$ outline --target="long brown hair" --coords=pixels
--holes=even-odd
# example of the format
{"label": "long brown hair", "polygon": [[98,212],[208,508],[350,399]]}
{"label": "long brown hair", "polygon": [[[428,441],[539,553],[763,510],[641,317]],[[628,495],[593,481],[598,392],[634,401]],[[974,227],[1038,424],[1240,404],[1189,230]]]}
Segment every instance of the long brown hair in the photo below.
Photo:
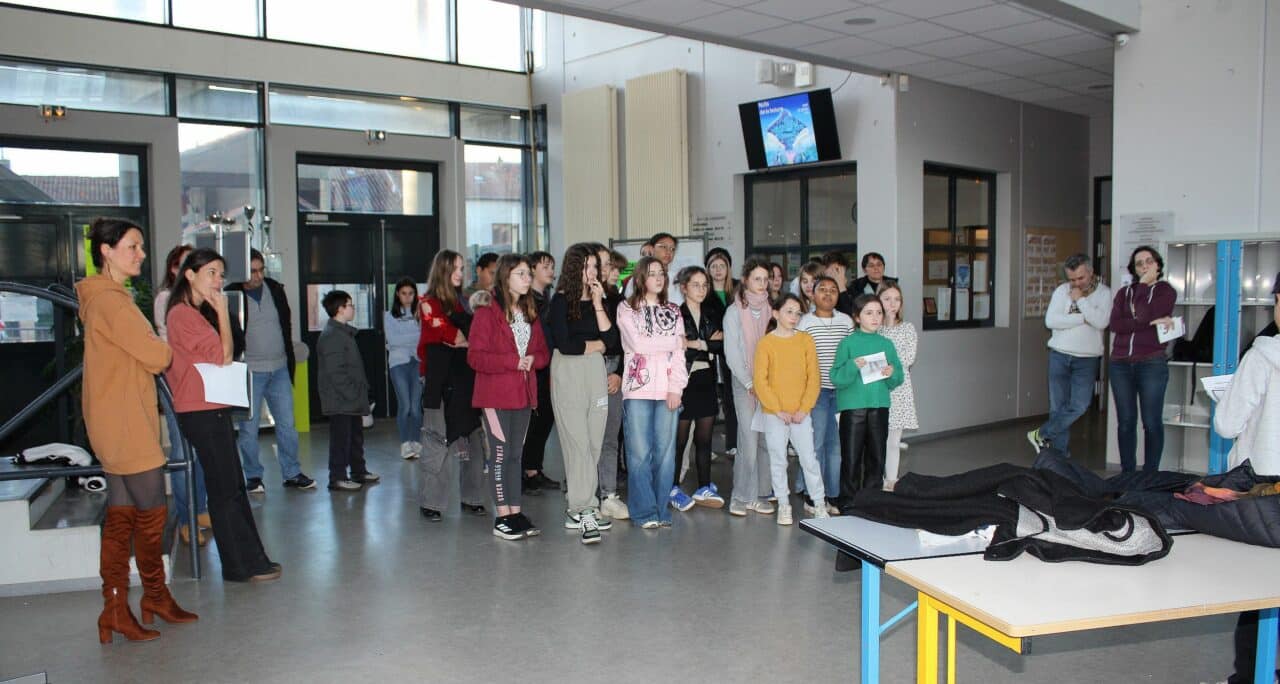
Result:
{"label": "long brown hair", "polygon": [[804,275],[809,275],[813,282],[814,287],[816,287],[817,279],[824,274],[824,269],[820,262],[811,261],[805,263],[800,270],[797,282],[797,286],[799,290],[798,297],[801,303],[801,308],[802,314],[807,313],[813,308],[813,298],[804,294],[803,288],[801,283]]}
{"label": "long brown hair", "polygon": [[746,294],[748,290],[747,282],[752,272],[757,269],[764,269],[770,278],[771,277],[770,262],[764,259],[755,257],[751,257],[744,262],[741,273],[741,277],[742,281],[737,289],[736,295],[741,306],[747,308]]}
{"label": "long brown hair", "polygon": [[511,272],[522,264],[527,266],[532,274],[534,266],[530,259],[520,254],[504,254],[498,260],[494,286],[497,299],[508,322],[512,322],[514,318],[513,311],[519,309],[527,322],[533,323],[537,320],[538,312],[531,284],[531,289],[523,295],[517,297],[509,288],[508,283]]}
{"label": "long brown hair", "polygon": [[187,304],[195,308],[216,330],[220,329],[217,313],[208,301],[202,301],[198,306],[195,302],[190,281],[184,276],[187,271],[197,273],[208,264],[214,262],[221,262],[225,270],[225,259],[215,250],[208,248],[199,248],[191,251],[185,258],[182,263],[174,283],[170,291],[170,296],[165,314],[167,320],[168,312],[180,304]]}
{"label": "long brown hair", "polygon": [[633,284],[632,293],[627,300],[627,305],[633,310],[637,310],[644,305],[647,292],[647,275],[650,264],[656,263],[663,269],[664,287],[658,293],[659,305],[666,305],[668,300],[667,290],[670,283],[670,278],[661,261],[655,257],[645,256],[639,260],[633,273]]}
{"label": "long brown hair", "polygon": [[583,292],[583,275],[589,259],[598,259],[597,254],[585,243],[577,243],[566,249],[557,286],[556,291],[567,300],[567,315],[569,320],[578,320],[581,314],[579,305]]}
{"label": "long brown hair", "polygon": [[174,286],[178,269],[187,253],[195,248],[191,245],[180,243],[170,250],[166,257],[164,274],[161,287],[164,289],[170,289]]}
{"label": "long brown hair", "polygon": [[[889,280],[886,277],[877,288],[876,295],[879,299],[887,290],[894,290],[898,292],[901,302],[900,308],[895,318],[894,326],[900,325],[905,322],[904,314],[906,301],[902,291],[897,282]],[[887,309],[883,310],[886,321],[888,317]],[[883,309],[883,300],[881,303]]]}
{"label": "long brown hair", "polygon": [[442,315],[447,316],[451,314],[459,307],[459,293],[450,280],[457,264],[462,258],[459,253],[445,248],[436,254],[429,271],[427,283],[427,294],[440,302],[444,308]]}

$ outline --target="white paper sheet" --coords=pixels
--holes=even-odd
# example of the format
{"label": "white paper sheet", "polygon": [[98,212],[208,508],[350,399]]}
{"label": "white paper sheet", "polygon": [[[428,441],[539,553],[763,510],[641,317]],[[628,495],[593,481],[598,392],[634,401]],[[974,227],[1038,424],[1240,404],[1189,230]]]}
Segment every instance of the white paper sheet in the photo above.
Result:
{"label": "white paper sheet", "polygon": [[990,294],[974,294],[973,316],[975,320],[987,320],[990,316]]}
{"label": "white paper sheet", "polygon": [[956,289],[956,304],[955,321],[965,321],[969,320],[969,289]]}
{"label": "white paper sheet", "polygon": [[206,402],[243,407],[249,407],[247,380],[248,376],[246,364],[239,362],[234,362],[226,366],[204,363],[193,364],[203,380]]}
{"label": "white paper sheet", "polygon": [[888,366],[886,354],[882,352],[878,352],[873,354],[861,357],[866,362],[861,368],[861,377],[864,384],[869,384],[887,379],[882,374],[883,369]]}
{"label": "white paper sheet", "polygon": [[939,287],[937,290],[937,320],[942,321],[946,321],[950,320],[951,308],[951,288],[945,287]]}
{"label": "white paper sheet", "polygon": [[1201,384],[1205,392],[1211,397],[1214,402],[1220,402],[1231,383],[1233,375],[1207,376],[1200,378]]}
{"label": "white paper sheet", "polygon": [[1166,343],[1172,340],[1184,337],[1186,333],[1186,327],[1183,317],[1179,316],[1172,317],[1173,324],[1168,326],[1164,325],[1157,326],[1158,337],[1159,343]]}

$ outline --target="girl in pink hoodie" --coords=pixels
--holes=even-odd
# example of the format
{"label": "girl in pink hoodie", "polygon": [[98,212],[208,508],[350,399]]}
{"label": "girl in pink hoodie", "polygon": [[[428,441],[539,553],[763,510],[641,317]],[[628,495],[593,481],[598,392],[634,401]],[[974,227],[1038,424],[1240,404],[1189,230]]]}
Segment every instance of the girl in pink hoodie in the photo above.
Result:
{"label": "girl in pink hoodie", "polygon": [[628,465],[628,505],[633,523],[647,529],[671,526],[671,510],[664,505],[667,492],[674,475],[675,437],[682,394],[688,379],[684,358],[684,327],[679,307],[667,301],[668,275],[662,262],[652,257],[643,257],[634,271],[636,285],[631,296],[618,307],[617,321],[625,354],[623,373],[624,432]]}

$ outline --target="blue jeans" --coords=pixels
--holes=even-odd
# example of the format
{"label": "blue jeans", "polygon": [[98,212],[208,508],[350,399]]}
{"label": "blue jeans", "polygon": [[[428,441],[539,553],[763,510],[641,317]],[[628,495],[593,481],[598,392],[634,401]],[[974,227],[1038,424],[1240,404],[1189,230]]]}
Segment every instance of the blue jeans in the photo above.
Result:
{"label": "blue jeans", "polygon": [[[185,470],[169,471],[179,525],[185,524],[188,514],[187,484]],[[168,456],[169,463],[179,463],[185,460],[179,435],[179,428],[176,418],[172,413],[164,413],[171,444]],[[197,505],[196,510],[197,514],[207,513],[207,495],[203,470],[192,447],[192,469],[194,476]]]}
{"label": "blue jeans", "polygon": [[1098,375],[1100,357],[1076,357],[1049,349],[1049,386],[1050,412],[1048,420],[1039,428],[1040,437],[1065,454],[1069,453],[1070,427],[1087,409],[1092,399],[1094,383]]}
{"label": "blue jeans", "polygon": [[[811,415],[815,453],[823,478],[826,498],[833,499],[839,497],[839,480],[841,461],[838,422],[838,414],[834,389],[822,388]],[[806,491],[803,469],[797,469],[796,484],[797,491]]]}
{"label": "blue jeans", "polygon": [[258,431],[261,418],[261,409],[264,398],[275,421],[275,432],[277,444],[277,455],[283,479],[288,480],[302,473],[298,457],[298,436],[294,421],[293,388],[287,367],[282,367],[278,370],[267,372],[252,372],[252,393],[249,419],[239,423],[237,440],[245,479],[261,479],[264,471],[259,455]]}
{"label": "blue jeans", "polygon": [[1116,361],[1110,362],[1110,380],[1117,416],[1117,438],[1121,465],[1124,472],[1136,471],[1136,423],[1141,405],[1141,416],[1144,432],[1144,471],[1158,471],[1164,441],[1163,402],[1169,374],[1167,360],[1161,356],[1153,359],[1135,363]]}
{"label": "blue jeans", "polygon": [[415,360],[389,368],[389,373],[395,392],[397,403],[396,422],[401,443],[420,440],[423,412],[421,403],[422,385],[418,372],[419,363]]}
{"label": "blue jeans", "polygon": [[650,521],[671,522],[671,509],[666,505],[674,475],[675,439],[679,411],[666,408],[666,400],[623,399],[624,433],[628,471],[628,506],[633,525],[641,525]]}

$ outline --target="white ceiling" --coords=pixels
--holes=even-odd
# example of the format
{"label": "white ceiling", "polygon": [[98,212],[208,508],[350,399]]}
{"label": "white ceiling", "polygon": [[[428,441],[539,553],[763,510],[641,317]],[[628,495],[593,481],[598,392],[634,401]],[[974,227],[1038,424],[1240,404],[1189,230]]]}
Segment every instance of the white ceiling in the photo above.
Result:
{"label": "white ceiling", "polygon": [[[1008,0],[537,0],[520,4],[676,35],[682,35],[868,73],[902,73],[1092,117],[1110,112],[1113,59],[1112,37]],[[875,23],[848,23],[871,18]]]}

